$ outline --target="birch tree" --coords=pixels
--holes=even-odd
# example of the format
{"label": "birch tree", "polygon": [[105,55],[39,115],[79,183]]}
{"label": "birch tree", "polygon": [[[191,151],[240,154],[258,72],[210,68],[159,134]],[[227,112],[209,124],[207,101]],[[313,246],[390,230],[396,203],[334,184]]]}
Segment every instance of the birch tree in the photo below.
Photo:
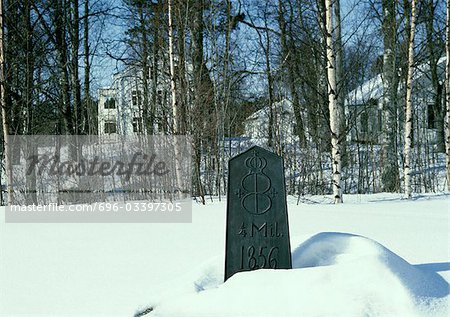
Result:
{"label": "birch tree", "polygon": [[413,120],[412,109],[412,80],[413,74],[414,52],[415,23],[416,17],[416,0],[412,0],[411,7],[411,16],[409,40],[408,53],[408,71],[406,85],[406,97],[405,120],[405,137],[404,154],[405,158],[404,167],[404,179],[405,193],[408,199],[412,198],[411,183],[411,159],[413,130],[412,127]]}
{"label": "birch tree", "polygon": [[447,175],[447,184],[449,192],[450,190],[450,0],[447,0],[446,11],[446,71],[446,129],[445,127],[446,135],[446,153]]}
{"label": "birch tree", "polygon": [[93,133],[92,121],[91,114],[91,108],[93,103],[90,92],[91,69],[90,65],[91,61],[90,56],[90,52],[89,37],[90,33],[89,28],[90,26],[89,21],[89,17],[90,9],[89,0],[84,0],[84,15],[83,22],[84,20],[83,30],[84,40],[83,38],[84,68],[84,101],[83,106],[84,118],[83,131],[89,134]]}
{"label": "birch tree", "polygon": [[71,14],[70,15],[71,22],[68,32],[70,36],[71,42],[71,67],[69,67],[70,75],[70,83],[72,92],[74,115],[74,134],[81,134],[82,123],[83,123],[82,117],[81,92],[81,88],[79,76],[79,59],[80,37],[80,28],[79,5],[79,0],[72,0],[69,5]]}
{"label": "birch tree", "polygon": [[332,173],[333,171],[332,182],[333,194],[335,203],[343,203],[342,194],[341,169],[341,149],[339,111],[337,102],[336,65],[336,61],[333,42],[333,9],[332,0],[326,0],[325,5],[326,23],[325,21],[326,29],[326,44],[327,66],[328,92],[328,98],[330,118],[332,162]]}
{"label": "birch tree", "polygon": [[7,180],[7,195],[8,205],[12,204],[13,197],[12,184],[12,166],[10,156],[9,128],[8,114],[5,97],[5,80],[4,39],[3,9],[3,0],[0,0],[0,100],[2,111],[3,141],[3,151],[5,163],[6,176]]}
{"label": "birch tree", "polygon": [[335,15],[334,20],[336,25],[334,29],[335,42],[336,70],[336,83],[337,81],[336,90],[336,96],[339,118],[339,130],[341,150],[341,159],[345,167],[347,154],[346,145],[346,123],[345,108],[344,104],[345,96],[346,91],[345,91],[344,68],[344,52],[342,40],[342,34],[340,6],[340,0],[334,0],[334,11]]}
{"label": "birch tree", "polygon": [[193,99],[193,106],[191,111],[194,160],[194,191],[196,196],[200,196],[203,204],[205,193],[201,178],[201,165],[202,153],[206,152],[208,148],[212,149],[214,142],[217,143],[216,130],[217,123],[215,119],[214,108],[208,106],[213,103],[213,85],[210,77],[209,70],[206,65],[204,51],[204,28],[203,15],[205,7],[205,0],[197,0],[191,2],[190,15],[191,51],[191,55],[193,78],[193,90],[195,94]]}
{"label": "birch tree", "polygon": [[398,75],[396,71],[396,59],[395,55],[396,47],[396,34],[397,30],[396,23],[396,15],[395,10],[396,6],[396,2],[391,0],[382,0],[383,18],[382,27],[384,48],[383,59],[383,126],[382,143],[381,172],[381,178],[383,190],[387,192],[397,192],[399,189],[399,173],[396,149],[397,129],[397,106],[396,102],[397,97]]}
{"label": "birch tree", "polygon": [[172,0],[168,0],[168,31],[169,48],[168,46],[169,54],[170,81],[171,95],[171,100],[173,119],[173,133],[176,134],[179,132],[178,123],[178,118],[177,99],[175,77],[174,54],[174,40],[173,19],[172,12],[173,8],[172,4]]}
{"label": "birch tree", "polygon": [[142,70],[142,80],[143,98],[142,113],[144,120],[143,124],[146,132],[151,130],[150,126],[153,126],[153,121],[149,119],[149,76],[150,72],[149,59],[149,43],[147,27],[148,21],[147,15],[149,10],[147,2],[143,2],[137,2],[138,20],[139,20],[138,25],[140,41],[140,66]]}

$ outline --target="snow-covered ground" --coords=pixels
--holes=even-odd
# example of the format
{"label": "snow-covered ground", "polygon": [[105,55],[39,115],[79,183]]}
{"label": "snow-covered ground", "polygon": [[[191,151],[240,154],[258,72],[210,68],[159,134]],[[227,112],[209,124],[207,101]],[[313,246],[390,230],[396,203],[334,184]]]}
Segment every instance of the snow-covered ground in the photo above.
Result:
{"label": "snow-covered ground", "polygon": [[346,316],[449,316],[450,250],[450,195],[423,195],[411,202],[400,199],[399,195],[378,194],[345,196],[345,204],[340,206],[331,205],[329,197],[305,197],[298,206],[294,197],[289,197],[288,203],[290,230],[294,270],[263,270],[236,274],[223,284],[225,237],[225,202],[208,201],[206,207],[194,203],[192,224],[10,224],[0,223],[0,316],[133,316],[137,311],[152,307],[153,311],[147,316],[246,316]]}

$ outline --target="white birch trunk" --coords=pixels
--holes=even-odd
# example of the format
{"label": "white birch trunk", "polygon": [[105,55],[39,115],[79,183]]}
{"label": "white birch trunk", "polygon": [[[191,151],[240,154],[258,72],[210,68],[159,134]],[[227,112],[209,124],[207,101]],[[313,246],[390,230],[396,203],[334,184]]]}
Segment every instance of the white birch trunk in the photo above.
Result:
{"label": "white birch trunk", "polygon": [[173,30],[172,4],[172,0],[168,0],[168,24],[169,56],[170,75],[171,91],[171,100],[173,120],[173,134],[177,134],[179,129],[178,128],[178,112],[176,98],[175,70],[174,64],[173,39],[174,35]]}
{"label": "white birch trunk", "polygon": [[183,184],[181,166],[181,154],[178,136],[177,135],[179,132],[179,116],[176,91],[175,75],[174,58],[174,42],[173,40],[174,36],[173,27],[172,4],[173,6],[172,0],[168,0],[168,19],[169,55],[170,76],[171,88],[171,100],[173,120],[173,128],[172,128],[174,137],[173,139],[174,143],[175,159],[176,178],[176,183],[175,187],[179,189],[183,189]]}
{"label": "white birch trunk", "polygon": [[382,24],[384,48],[383,59],[383,121],[381,161],[381,180],[384,192],[397,192],[400,190],[399,177],[399,172],[397,156],[397,127],[398,123],[397,108],[397,95],[398,77],[396,69],[396,59],[395,55],[396,43],[396,33],[397,31],[395,10],[396,6],[396,2],[391,0],[382,0],[383,12],[383,26]]}
{"label": "white birch trunk", "polygon": [[332,170],[333,174],[332,179],[333,194],[335,203],[343,203],[342,194],[341,171],[341,155],[340,124],[339,119],[340,119],[338,106],[336,96],[336,62],[333,44],[333,17],[332,0],[326,0],[325,4],[326,22],[326,42],[327,64],[328,90],[328,96],[330,119],[332,153]]}
{"label": "white birch trunk", "polygon": [[411,22],[409,42],[408,53],[408,70],[406,86],[406,102],[405,125],[405,133],[404,140],[405,138],[404,153],[405,158],[404,167],[404,179],[405,193],[408,199],[412,198],[411,181],[411,161],[412,139],[413,130],[412,127],[413,120],[412,109],[412,78],[413,74],[414,52],[415,23],[416,13],[416,0],[412,0],[411,7]]}
{"label": "white birch trunk", "polygon": [[344,101],[344,76],[343,69],[344,55],[342,39],[341,14],[340,11],[340,0],[334,0],[334,11],[335,15],[334,19],[335,23],[334,33],[335,39],[336,68],[336,83],[337,94],[336,98],[337,102],[339,118],[339,132],[340,142],[341,156],[342,164],[346,164],[347,143],[346,140],[346,121]]}
{"label": "white birch trunk", "polygon": [[4,157],[5,167],[7,182],[7,197],[8,205],[12,205],[13,200],[12,179],[12,168],[9,137],[9,123],[8,121],[5,94],[6,91],[4,86],[5,80],[5,72],[4,65],[5,67],[4,50],[4,36],[3,13],[3,0],[0,0],[0,99],[2,115],[2,119],[4,142]]}
{"label": "white birch trunk", "polygon": [[446,29],[446,118],[445,122],[446,128],[445,127],[446,135],[446,152],[447,174],[447,184],[449,192],[450,190],[450,0],[447,0],[447,6]]}

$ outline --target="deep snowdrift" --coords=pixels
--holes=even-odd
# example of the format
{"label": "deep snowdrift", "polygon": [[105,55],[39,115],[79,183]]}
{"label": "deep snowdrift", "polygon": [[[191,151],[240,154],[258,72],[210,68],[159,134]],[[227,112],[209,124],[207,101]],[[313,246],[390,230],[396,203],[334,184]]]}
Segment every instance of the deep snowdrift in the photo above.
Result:
{"label": "deep snowdrift", "polygon": [[[395,307],[398,317],[408,317],[408,312],[422,316],[450,316],[442,307],[450,298],[446,287],[441,277],[450,284],[450,194],[418,195],[413,201],[402,199],[402,194],[382,194],[369,195],[345,195],[345,204],[333,205],[331,196],[305,196],[297,203],[297,197],[288,196],[288,207],[291,243],[296,265],[303,257],[302,268],[288,271],[260,271],[237,275],[223,285],[226,201],[208,200],[206,206],[194,203],[192,224],[159,223],[125,224],[7,224],[0,220],[0,316],[11,317],[17,316],[114,317],[132,316],[136,311],[151,305],[156,310],[147,316],[163,316],[164,311],[170,316],[188,316],[202,310],[204,316],[213,317],[239,312],[236,316],[270,315],[278,307],[283,307],[283,313],[277,311],[275,316],[294,315],[304,317],[330,311],[332,316],[354,312],[358,317],[376,315],[394,309],[390,306],[382,307],[386,303],[397,304],[389,297],[404,298]],[[347,232],[377,241],[413,266],[396,265],[390,256],[381,257],[383,249],[371,254],[359,237],[339,239],[319,232]],[[310,237],[315,237],[320,244],[311,244]],[[361,314],[365,309],[375,311]],[[383,280],[390,285],[381,285]],[[409,310],[402,308],[408,304]]]}
{"label": "deep snowdrift", "polygon": [[219,257],[204,265],[197,277],[176,290],[172,288],[173,294],[165,294],[161,300],[153,306],[154,311],[149,315],[162,317],[177,316],[246,316],[346,316],[447,316],[447,307],[449,291],[449,284],[438,274],[419,269],[373,240],[360,236],[342,233],[319,233],[295,248],[292,254],[294,270],[261,270],[236,274],[223,284],[223,258]]}

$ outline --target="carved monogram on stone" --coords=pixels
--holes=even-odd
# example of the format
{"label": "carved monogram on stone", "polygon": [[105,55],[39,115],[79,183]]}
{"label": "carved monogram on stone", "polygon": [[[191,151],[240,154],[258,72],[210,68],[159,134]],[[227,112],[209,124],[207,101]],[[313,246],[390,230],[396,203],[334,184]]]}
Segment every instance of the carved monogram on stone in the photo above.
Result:
{"label": "carved monogram on stone", "polygon": [[233,158],[229,162],[229,182],[227,201],[227,222],[226,245],[225,280],[237,272],[266,268],[273,269],[281,268],[286,269],[291,268],[291,260],[285,186],[283,161],[281,157],[262,148],[255,146]]}

